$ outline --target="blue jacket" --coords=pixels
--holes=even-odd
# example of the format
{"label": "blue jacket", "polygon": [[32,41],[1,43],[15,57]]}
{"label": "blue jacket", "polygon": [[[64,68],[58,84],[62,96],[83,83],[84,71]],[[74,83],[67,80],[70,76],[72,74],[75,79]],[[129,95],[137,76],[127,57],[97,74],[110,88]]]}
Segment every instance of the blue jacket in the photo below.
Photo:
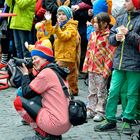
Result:
{"label": "blue jacket", "polygon": [[[110,11],[112,7],[112,0],[95,0],[93,3],[93,10],[94,16],[101,12],[105,12],[111,14],[111,11]],[[110,8],[110,6],[111,6],[111,7]]]}
{"label": "blue jacket", "polygon": [[[112,0],[97,0],[93,1],[92,5],[93,3],[93,9],[92,7],[93,11],[93,16],[95,16],[100,13],[103,12],[107,12],[105,13],[111,14],[112,6]],[[91,26],[87,27],[87,37],[88,41],[91,33],[92,32],[94,31],[94,28]]]}
{"label": "blue jacket", "polygon": [[[140,72],[140,53],[139,49],[140,45],[140,11],[135,11],[137,12],[126,13],[118,17],[116,24],[116,25],[113,26],[110,32],[109,40],[110,44],[114,46],[118,46],[115,53],[114,57],[113,68],[126,71],[135,71]],[[127,35],[126,34],[124,42],[116,41],[116,37],[115,37],[117,32],[116,29],[116,28],[120,26],[123,25],[126,27],[128,27],[129,31]]]}

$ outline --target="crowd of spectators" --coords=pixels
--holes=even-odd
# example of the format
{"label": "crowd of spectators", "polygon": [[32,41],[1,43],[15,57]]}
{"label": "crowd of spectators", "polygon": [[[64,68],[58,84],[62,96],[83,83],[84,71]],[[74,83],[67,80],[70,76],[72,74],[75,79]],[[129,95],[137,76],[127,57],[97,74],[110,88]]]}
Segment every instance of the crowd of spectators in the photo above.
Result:
{"label": "crowd of spectators", "polygon": [[[61,75],[70,94],[74,96],[79,96],[78,83],[78,78],[88,78],[87,118],[102,123],[94,127],[95,131],[101,131],[115,130],[117,121],[116,114],[117,106],[119,98],[120,97],[122,105],[122,113],[120,117],[123,123],[122,130],[123,134],[132,134],[132,123],[138,122],[140,119],[140,107],[139,103],[140,93],[140,36],[139,32],[140,24],[140,0],[129,0],[121,1],[122,5],[116,6],[113,0],[29,0],[25,0],[21,1],[15,0],[0,0],[0,7],[3,11],[5,7],[9,7],[7,12],[12,13],[16,13],[16,16],[6,17],[4,18],[0,17],[0,37],[1,53],[0,70],[5,69],[10,58],[15,57],[22,59],[33,58],[33,67],[30,71],[23,63],[20,68],[22,72],[22,83],[17,92],[17,96],[14,102],[15,108],[25,122],[29,124],[35,129],[36,133],[35,138],[40,140],[48,137],[57,140],[62,139],[61,135],[69,130],[71,125],[68,119],[68,99],[64,95],[56,73],[52,69],[48,67],[50,63],[57,65],[57,67],[61,69],[68,68],[69,73],[66,78]],[[31,106],[33,102],[34,106]]]}

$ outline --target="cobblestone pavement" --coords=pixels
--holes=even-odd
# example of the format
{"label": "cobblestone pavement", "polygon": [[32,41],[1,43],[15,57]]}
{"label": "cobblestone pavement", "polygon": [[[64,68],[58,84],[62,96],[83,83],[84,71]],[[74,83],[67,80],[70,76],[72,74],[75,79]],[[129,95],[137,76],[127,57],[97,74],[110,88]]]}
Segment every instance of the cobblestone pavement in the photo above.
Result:
{"label": "cobblestone pavement", "polygon": [[[1,90],[0,93],[0,140],[22,140],[22,138],[26,136],[30,136],[34,135],[34,132],[31,127],[23,125],[22,125],[20,116],[18,115],[13,106],[13,101],[16,95],[16,89],[12,88],[8,88],[7,90]],[[94,132],[93,127],[98,123],[93,122],[93,120],[88,120],[88,123],[87,123],[83,125],[71,128],[72,129],[63,135],[63,140],[100,140],[104,139],[105,140],[133,140],[127,135],[123,135],[121,132],[121,123],[117,123],[118,128],[117,131],[99,132]],[[76,97],[76,98],[86,101],[87,92],[87,88],[85,85],[83,80],[79,80],[79,84],[80,92],[78,97]],[[135,135],[140,127],[140,126],[136,125],[138,126],[133,126],[134,133]],[[119,105],[119,108],[118,113],[121,113],[121,110]],[[133,139],[136,140],[136,139],[137,138]]]}

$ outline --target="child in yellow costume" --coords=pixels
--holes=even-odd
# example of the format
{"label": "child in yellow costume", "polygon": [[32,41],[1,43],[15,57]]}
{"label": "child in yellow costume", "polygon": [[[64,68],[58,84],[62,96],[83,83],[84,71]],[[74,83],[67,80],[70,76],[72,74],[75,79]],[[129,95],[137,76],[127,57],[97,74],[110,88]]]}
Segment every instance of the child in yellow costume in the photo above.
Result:
{"label": "child in yellow costume", "polygon": [[60,6],[57,11],[57,22],[56,26],[52,26],[51,15],[50,13],[46,12],[45,16],[46,20],[45,22],[46,26],[46,29],[50,34],[55,35],[54,43],[53,46],[55,59],[57,64],[62,67],[68,67],[70,71],[70,73],[67,78],[69,86],[70,93],[77,97],[78,93],[78,70],[80,54],[80,35],[79,35],[77,27],[78,27],[78,21],[74,20],[73,21],[73,17],[72,10],[67,6],[63,6]]}
{"label": "child in yellow costume", "polygon": [[36,47],[38,45],[40,45],[48,47],[52,49],[52,45],[49,39],[50,37],[50,36],[46,30],[45,29],[45,25],[43,20],[42,22],[40,22],[36,23],[35,27],[37,31],[36,35],[37,39],[36,43],[34,45],[30,44],[27,43],[29,42],[25,42],[25,47],[31,52],[35,46]]}

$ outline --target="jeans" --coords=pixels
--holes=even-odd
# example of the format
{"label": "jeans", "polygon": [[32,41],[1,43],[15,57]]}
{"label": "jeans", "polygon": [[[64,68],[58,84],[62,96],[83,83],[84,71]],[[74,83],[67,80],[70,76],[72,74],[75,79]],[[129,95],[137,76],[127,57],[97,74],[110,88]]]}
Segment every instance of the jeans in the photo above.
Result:
{"label": "jeans", "polygon": [[25,57],[31,57],[30,53],[26,48],[24,44],[26,40],[30,45],[29,38],[30,31],[29,33],[29,31],[19,30],[14,29],[13,31],[15,46],[17,54],[17,57],[23,59]]}

